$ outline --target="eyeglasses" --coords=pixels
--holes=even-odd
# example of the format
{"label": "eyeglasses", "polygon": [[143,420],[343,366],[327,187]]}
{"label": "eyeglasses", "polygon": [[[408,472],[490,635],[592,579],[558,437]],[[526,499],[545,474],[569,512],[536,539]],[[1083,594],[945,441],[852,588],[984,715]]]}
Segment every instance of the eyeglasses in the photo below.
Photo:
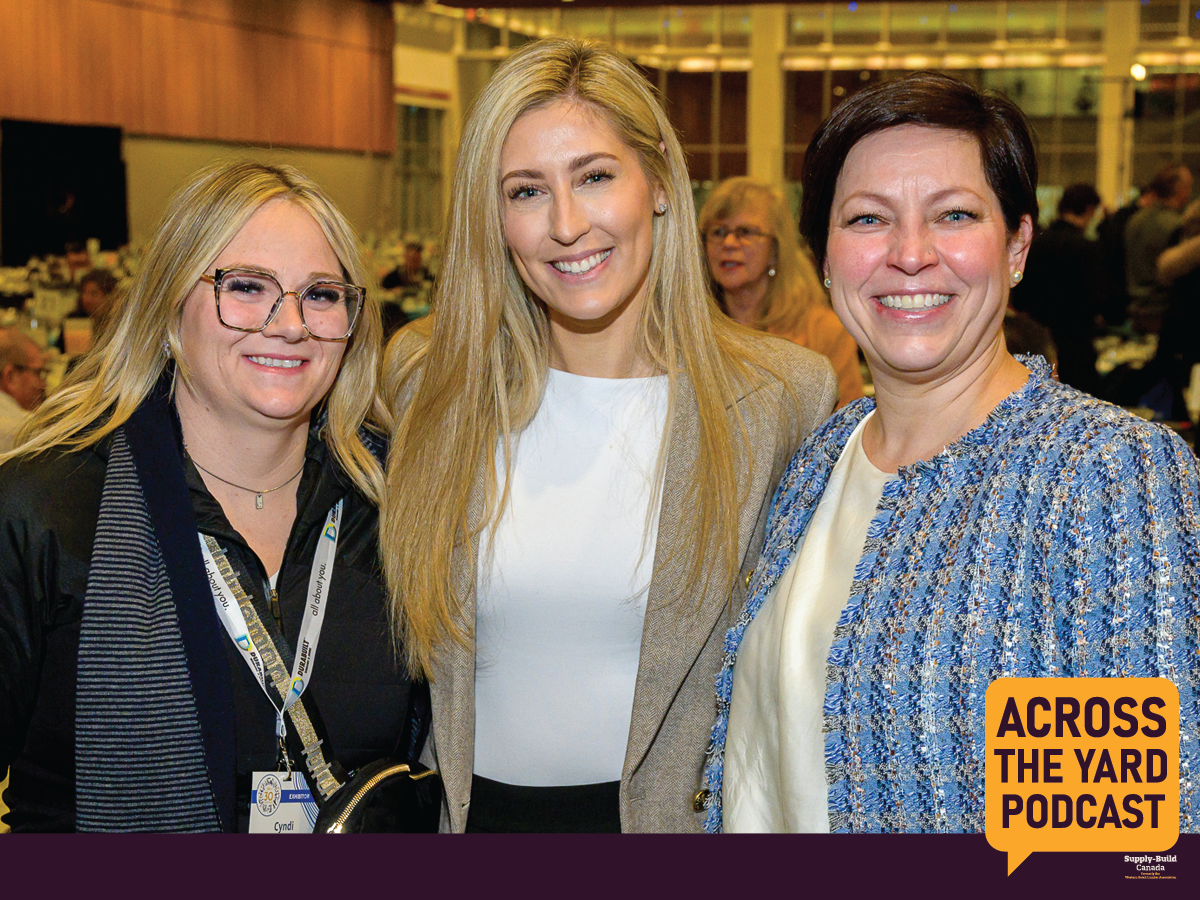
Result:
{"label": "eyeglasses", "polygon": [[201,275],[200,280],[213,285],[218,317],[221,324],[230,329],[253,333],[263,331],[277,314],[286,296],[291,295],[297,298],[302,324],[307,334],[315,339],[327,341],[346,341],[352,333],[361,311],[366,292],[362,287],[335,281],[316,281],[297,291],[284,291],[275,277],[268,273],[247,269],[217,269],[213,276]]}
{"label": "eyeglasses", "polygon": [[716,226],[708,231],[705,236],[707,243],[718,244],[723,243],[728,236],[732,235],[738,244],[747,244],[754,238],[771,238],[772,236],[756,228],[741,226],[732,229],[724,226]]}
{"label": "eyeglasses", "polygon": [[13,368],[23,371],[32,373],[41,380],[44,380],[48,377],[49,369],[45,367],[35,367],[13,363]]}

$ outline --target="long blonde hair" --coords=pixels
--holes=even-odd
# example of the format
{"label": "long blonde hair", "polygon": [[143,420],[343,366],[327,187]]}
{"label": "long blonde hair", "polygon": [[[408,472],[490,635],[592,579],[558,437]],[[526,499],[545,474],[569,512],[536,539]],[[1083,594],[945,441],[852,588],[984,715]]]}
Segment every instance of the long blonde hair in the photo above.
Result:
{"label": "long blonde hair", "polygon": [[[771,278],[755,324],[759,329],[790,337],[800,330],[801,322],[814,305],[828,305],[828,300],[813,262],[800,244],[798,232],[790,207],[780,191],[746,177],[734,177],[721,182],[704,203],[699,215],[699,229],[703,236],[713,223],[751,209],[764,215],[776,250],[775,276]],[[711,284],[720,307],[727,312],[723,289],[714,279]]]}
{"label": "long blonde hair", "polygon": [[[501,149],[513,124],[525,113],[563,97],[595,110],[637,156],[650,184],[663,187],[669,210],[653,220],[653,250],[637,338],[640,356],[669,377],[672,398],[663,447],[670,445],[677,381],[686,376],[694,387],[699,416],[699,455],[684,533],[691,534],[687,589],[706,585],[710,576],[732,580],[738,571],[737,524],[741,485],[749,455],[735,438],[726,407],[735,406],[738,389],[762,377],[753,366],[748,334],[720,316],[709,291],[705,263],[696,234],[694,205],[682,147],[651,87],[633,66],[611,49],[572,39],[551,39],[527,44],[501,66],[473,106],[460,146],[447,233],[445,263],[437,288],[428,342],[404,331],[388,346],[383,391],[398,420],[389,460],[381,529],[385,573],[394,599],[394,623],[412,672],[428,674],[447,639],[467,644],[472,623],[460,621],[463,584],[455,584],[455,564],[470,551],[470,540],[499,518],[507,498],[495,465],[496,450],[527,426],[540,405],[550,356],[546,308],[525,286],[511,261],[505,239],[499,186]],[[483,498],[475,493],[479,472],[483,472]]]}
{"label": "long blonde hair", "polygon": [[[199,278],[254,213],[269,200],[283,198],[308,212],[317,222],[351,282],[363,285],[366,275],[353,229],[316,183],[292,167],[237,161],[217,164],[199,172],[172,197],[129,290],[113,300],[93,347],[66,377],[61,387],[41,405],[21,432],[19,445],[2,459],[39,453],[54,448],[81,448],[95,444],[124,423],[148,395],[174,357],[177,376],[187,383],[192,376],[180,348],[180,324],[184,302]],[[359,437],[359,428],[368,417],[383,421],[387,413],[375,398],[382,330],[377,302],[368,298],[326,401],[328,416],[326,440],[342,466],[366,496],[378,501],[383,489],[382,469]]]}

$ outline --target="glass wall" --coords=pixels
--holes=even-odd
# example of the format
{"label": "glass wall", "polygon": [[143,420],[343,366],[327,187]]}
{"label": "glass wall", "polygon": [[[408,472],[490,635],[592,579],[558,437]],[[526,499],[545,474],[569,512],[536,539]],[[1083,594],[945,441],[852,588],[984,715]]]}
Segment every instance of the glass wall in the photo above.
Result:
{"label": "glass wall", "polygon": [[[945,69],[983,87],[1003,91],[1025,110],[1037,133],[1043,195],[1050,199],[1073,181],[1097,182],[1099,117],[1105,65],[1106,9],[1103,0],[971,0],[898,3],[847,0],[787,5],[783,12],[783,175],[795,191],[805,150],[817,126],[837,105],[863,87],[919,69]],[[751,75],[752,6],[574,8],[566,4],[557,10],[468,10],[459,71],[463,110],[506,52],[537,36],[562,33],[611,42],[637,63],[658,89],[685,145],[697,194],[702,197],[716,180],[746,172],[755,136],[746,134]],[[1146,66],[1149,76],[1139,84],[1120,76],[1133,119],[1132,183],[1143,183],[1163,161],[1181,161],[1200,168],[1200,0],[1141,0],[1134,58]]]}
{"label": "glass wall", "polygon": [[439,231],[442,218],[441,204],[443,171],[442,144],[444,111],[409,105],[397,107],[397,146],[394,158],[393,189],[394,208],[398,211],[397,227],[400,231],[419,235],[423,239]]}

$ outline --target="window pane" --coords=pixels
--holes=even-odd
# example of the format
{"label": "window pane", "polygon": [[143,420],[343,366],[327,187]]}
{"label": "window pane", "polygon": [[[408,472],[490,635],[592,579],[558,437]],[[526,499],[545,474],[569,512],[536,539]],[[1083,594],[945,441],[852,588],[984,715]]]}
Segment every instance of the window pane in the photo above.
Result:
{"label": "window pane", "polygon": [[1039,2],[1008,2],[1005,25],[1008,41],[1050,42],[1057,37],[1057,16],[1060,6],[1055,3]]}
{"label": "window pane", "polygon": [[721,180],[737,176],[746,176],[748,169],[746,151],[724,151],[719,154],[719,176]]}
{"label": "window pane", "polygon": [[822,120],[824,84],[824,73],[809,71],[786,71],[785,76],[785,108],[784,143],[794,147],[807,145]]}
{"label": "window pane", "polygon": [[619,8],[615,10],[617,41],[619,45],[631,50],[656,46],[660,44],[663,18],[659,7],[646,7],[642,8]]}
{"label": "window pane", "polygon": [[688,168],[690,177],[693,182],[710,182],[714,179],[711,152],[705,148],[698,151],[689,147],[685,147]]}
{"label": "window pane", "polygon": [[881,40],[882,28],[882,7],[879,3],[855,2],[839,3],[833,6],[833,40],[835,44],[862,44],[873,45]]}
{"label": "window pane", "polygon": [[[720,80],[720,113],[718,127],[718,137],[721,144],[745,145],[747,141],[748,72],[720,72],[719,76]],[[722,178],[726,176],[722,167]]]}
{"label": "window pane", "polygon": [[726,6],[720,8],[721,18],[721,32],[720,43],[726,47],[748,47],[751,30],[751,11],[749,7],[739,6]]}
{"label": "window pane", "polygon": [[950,44],[989,44],[997,39],[1000,20],[999,4],[994,2],[960,2],[947,4],[946,20],[947,28],[947,39]]}
{"label": "window pane", "polygon": [[501,29],[492,25],[475,22],[467,22],[465,45],[468,50],[492,49],[501,45]]}
{"label": "window pane", "polygon": [[1105,23],[1105,15],[1103,4],[1099,2],[1080,2],[1076,1],[1066,4],[1066,27],[1065,38],[1071,42],[1102,42]]}
{"label": "window pane", "polygon": [[550,35],[554,33],[552,12],[548,10],[528,9],[516,9],[509,12],[510,47],[516,47],[533,39]]}
{"label": "window pane", "polygon": [[983,70],[983,86],[1000,90],[1018,105],[1029,116],[1053,116],[1055,112],[1057,93],[1055,79],[1056,69],[1012,69],[1010,70]]}
{"label": "window pane", "polygon": [[1141,39],[1154,41],[1171,40],[1179,34],[1179,0],[1142,0],[1139,10]]}
{"label": "window pane", "polygon": [[947,3],[893,3],[890,8],[890,40],[893,45],[927,44],[939,40],[943,18],[946,13]]}
{"label": "window pane", "polygon": [[1090,117],[1094,119],[1098,112],[1101,72],[1098,68],[1063,68],[1058,71],[1059,84],[1057,109],[1059,114],[1065,117]]}
{"label": "window pane", "polygon": [[788,7],[787,44],[793,46],[814,46],[824,41],[827,20],[825,4],[806,4]]}
{"label": "window pane", "polygon": [[697,73],[670,71],[667,75],[667,111],[670,119],[685,144],[710,144],[712,131],[712,95],[713,73],[705,72]]}
{"label": "window pane", "polygon": [[667,46],[674,48],[703,49],[715,42],[714,21],[714,7],[668,7],[664,18],[667,34]]}
{"label": "window pane", "polygon": [[[562,10],[561,21],[561,28],[562,32],[579,38],[609,42],[611,38],[608,25],[606,10],[602,8],[577,8],[569,7]],[[518,10],[513,14],[519,14]]]}
{"label": "window pane", "polygon": [[1096,184],[1097,174],[1096,154],[1094,149],[1089,151],[1061,151],[1059,163],[1059,183],[1064,187],[1078,183]]}
{"label": "window pane", "polygon": [[1179,74],[1183,95],[1183,142],[1191,144],[1200,143],[1200,72],[1194,70]]}

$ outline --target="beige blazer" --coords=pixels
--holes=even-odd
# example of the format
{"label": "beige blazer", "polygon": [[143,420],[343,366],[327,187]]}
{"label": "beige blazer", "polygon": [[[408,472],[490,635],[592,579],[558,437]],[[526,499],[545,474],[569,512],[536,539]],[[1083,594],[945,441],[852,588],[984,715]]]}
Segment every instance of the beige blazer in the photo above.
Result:
{"label": "beige blazer", "polygon": [[[740,574],[732,584],[725,577],[714,580],[700,599],[676,596],[684,580],[689,537],[678,530],[698,455],[698,419],[694,390],[686,376],[677,380],[674,430],[668,447],[654,569],[648,596],[630,729],[620,788],[620,819],[624,832],[700,832],[703,814],[692,809],[716,712],[713,680],[721,667],[723,638],[746,599],[746,579],[758,559],[770,500],[783,471],[802,439],[828,416],[837,397],[837,380],[827,359],[779,338],[761,337],[763,355],[789,382],[799,403],[792,409],[782,383],[774,380],[743,395],[735,404],[750,437],[752,475],[749,490],[739,509]],[[444,786],[442,831],[463,832],[468,817],[473,766],[475,709],[475,657],[472,649],[454,645],[443,654],[434,672],[432,687],[433,725],[424,760],[440,770]],[[473,634],[476,608],[476,544],[456,575],[456,585],[463,599],[462,624]],[[729,415],[737,428],[732,405]]]}

